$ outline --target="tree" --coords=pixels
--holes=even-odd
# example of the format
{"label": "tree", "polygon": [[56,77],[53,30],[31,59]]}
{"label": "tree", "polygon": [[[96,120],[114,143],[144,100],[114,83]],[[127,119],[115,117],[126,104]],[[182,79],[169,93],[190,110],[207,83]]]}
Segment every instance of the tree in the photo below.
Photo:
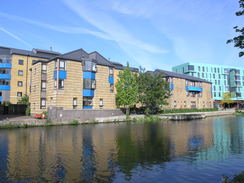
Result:
{"label": "tree", "polygon": [[229,107],[229,104],[233,103],[232,96],[230,92],[226,92],[224,93],[223,94],[223,99],[221,100],[221,104],[224,105],[226,105],[226,103]]}
{"label": "tree", "polygon": [[139,101],[146,109],[145,111],[146,115],[151,114],[149,113],[154,113],[156,112],[154,111],[159,109],[161,105],[163,105],[167,104],[167,99],[169,98],[170,94],[170,93],[167,81],[163,79],[161,74],[154,74],[150,72],[145,72],[145,69],[140,68],[140,72],[137,78],[138,88],[139,97]]}
{"label": "tree", "polygon": [[[234,39],[227,40],[227,43],[232,43],[232,42],[234,43],[234,47],[240,48],[241,50],[244,49],[244,27],[240,27],[236,26],[234,28],[235,32],[236,32],[241,35],[232,38]],[[240,16],[244,15],[244,0],[239,0],[239,2],[241,10],[237,12],[236,11],[236,16]],[[240,51],[239,53],[239,57],[242,57],[244,55],[244,51]]]}
{"label": "tree", "polygon": [[118,82],[116,84],[116,92],[117,90],[116,97],[116,103],[118,107],[119,107],[123,106],[126,110],[126,115],[128,119],[130,112],[130,108],[135,105],[138,101],[138,86],[136,80],[135,74],[133,74],[130,70],[129,64],[127,62],[127,67],[122,71],[120,72],[118,76],[119,78]]}
{"label": "tree", "polygon": [[28,117],[30,114],[30,107],[29,96],[27,95],[25,95],[21,97],[18,101],[19,104],[23,104],[27,106],[26,111],[25,112]]}

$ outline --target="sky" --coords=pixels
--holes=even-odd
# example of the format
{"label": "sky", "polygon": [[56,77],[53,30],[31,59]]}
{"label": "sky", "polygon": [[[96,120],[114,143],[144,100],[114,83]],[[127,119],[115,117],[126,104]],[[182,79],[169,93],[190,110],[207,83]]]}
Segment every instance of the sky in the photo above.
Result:
{"label": "sky", "polygon": [[210,64],[219,64],[244,67],[244,57],[239,58],[238,55],[239,50],[231,44],[226,44],[227,40],[236,36],[233,27],[237,25],[243,26],[244,22],[244,17],[238,17],[234,14],[239,8],[238,0],[139,0],[30,0],[2,0],[0,8],[0,46],[10,47],[31,50],[32,48],[49,49],[63,53],[82,48],[88,52],[97,51],[102,54],[105,58],[125,64],[129,62],[131,66],[137,67],[142,66],[148,70],[159,69],[171,70],[171,67],[187,62],[196,62]]}

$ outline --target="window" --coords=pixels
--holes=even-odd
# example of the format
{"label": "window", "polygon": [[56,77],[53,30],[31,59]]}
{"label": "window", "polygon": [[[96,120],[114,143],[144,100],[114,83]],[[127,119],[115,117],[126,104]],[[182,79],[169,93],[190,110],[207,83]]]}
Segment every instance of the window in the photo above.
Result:
{"label": "window", "polygon": [[214,92],[214,97],[216,97],[216,92]]}
{"label": "window", "polygon": [[96,63],[95,63],[91,61],[87,61],[83,62],[83,71],[85,71],[96,72],[97,70],[97,68]]}
{"label": "window", "polygon": [[77,98],[73,98],[73,109],[76,109],[77,107]]}
{"label": "window", "polygon": [[18,60],[18,64],[20,65],[24,65],[24,60]]}
{"label": "window", "polygon": [[219,97],[221,97],[221,93],[219,93]]}
{"label": "window", "polygon": [[42,80],[41,83],[41,91],[46,91],[46,81]]}
{"label": "window", "polygon": [[0,92],[0,96],[2,96],[2,92]]}
{"label": "window", "polygon": [[86,89],[95,89],[96,87],[96,80],[90,79],[84,79],[83,82],[83,87]]}
{"label": "window", "polygon": [[64,87],[64,80],[63,79],[59,79],[59,84],[58,82],[59,86],[58,85],[59,89],[65,88]]}
{"label": "window", "polygon": [[18,70],[18,76],[23,76],[23,70]]}
{"label": "window", "polygon": [[198,70],[200,73],[201,68],[200,70],[200,66],[198,66]]}
{"label": "window", "polygon": [[174,108],[178,107],[177,106],[177,104],[175,100],[174,102]]}
{"label": "window", "polygon": [[214,72],[216,73],[216,68],[214,68]]}
{"label": "window", "polygon": [[47,69],[47,64],[42,64],[42,73],[46,73]]}
{"label": "window", "polygon": [[66,66],[65,61],[61,60],[60,61],[60,65],[59,63],[60,67],[59,69],[61,70],[65,70],[65,64]]}
{"label": "window", "polygon": [[113,76],[114,73],[113,68],[109,67],[109,76]]}
{"label": "window", "polygon": [[204,73],[202,73],[202,78],[204,78]]}
{"label": "window", "polygon": [[113,93],[114,91],[114,84],[110,84],[110,93]]}
{"label": "window", "polygon": [[220,80],[221,76],[219,73],[219,78]]}
{"label": "window", "polygon": [[194,71],[194,65],[188,65],[188,70]]}
{"label": "window", "polygon": [[218,80],[218,85],[220,85],[220,80]]}
{"label": "window", "polygon": [[202,72],[205,72],[205,68],[203,66],[202,68]]}
{"label": "window", "polygon": [[213,74],[213,78],[215,79],[215,74]]}
{"label": "window", "polygon": [[[58,85],[59,89],[63,89],[64,87],[64,80],[60,79],[58,81]],[[54,86],[56,89],[57,85],[57,80],[55,80],[54,82]]]}
{"label": "window", "polygon": [[214,91],[216,91],[216,86],[214,86]]}
{"label": "window", "polygon": [[46,98],[41,98],[41,103],[40,107],[41,109],[45,109],[46,107]]}
{"label": "window", "polygon": [[220,69],[218,67],[217,71],[218,69],[218,73],[220,73]]}
{"label": "window", "polygon": [[103,101],[103,99],[101,97],[99,100],[99,107],[102,108],[104,106]]}
{"label": "window", "polygon": [[17,97],[22,97],[22,92],[17,92]]}
{"label": "window", "polygon": [[90,97],[83,97],[83,107],[86,106],[91,106],[94,104],[92,102],[92,98]]}
{"label": "window", "polygon": [[23,82],[22,81],[18,81],[18,86],[21,87],[23,86]]}
{"label": "window", "polygon": [[221,86],[219,86],[219,91],[221,91]]}

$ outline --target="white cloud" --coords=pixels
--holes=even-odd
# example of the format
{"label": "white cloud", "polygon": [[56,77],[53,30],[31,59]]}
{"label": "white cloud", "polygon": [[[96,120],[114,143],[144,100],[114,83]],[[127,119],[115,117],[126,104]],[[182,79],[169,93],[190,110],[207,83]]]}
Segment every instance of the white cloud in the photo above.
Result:
{"label": "white cloud", "polygon": [[25,41],[21,38],[15,34],[10,32],[2,27],[0,27],[0,31],[1,31],[9,36],[22,43],[26,45],[27,46],[32,48],[33,46],[29,43]]}
{"label": "white cloud", "polygon": [[0,12],[0,16],[10,19],[18,21],[26,22],[27,23],[41,27],[51,30],[59,32],[67,33],[72,34],[89,34],[103,39],[110,40],[112,39],[107,35],[101,32],[99,32],[95,31],[80,27],[66,26],[58,26],[45,23],[38,21],[32,20],[30,19],[17,16],[11,15],[4,13]]}
{"label": "white cloud", "polygon": [[[129,30],[118,21],[110,15],[109,16],[106,12],[108,11],[104,11],[103,8],[97,9],[97,6],[94,7],[94,4],[90,3],[91,4],[87,5],[88,2],[75,0],[63,0],[66,5],[67,5],[83,19],[101,31],[108,35],[129,55],[140,64],[145,65],[145,58],[141,59],[139,54],[146,55],[144,56],[148,56],[151,54],[163,54],[168,52],[168,50],[163,49],[157,46],[150,44],[147,43],[136,38],[136,36],[132,34]],[[150,66],[151,64],[152,63],[148,64]],[[147,62],[149,61],[148,59]]]}

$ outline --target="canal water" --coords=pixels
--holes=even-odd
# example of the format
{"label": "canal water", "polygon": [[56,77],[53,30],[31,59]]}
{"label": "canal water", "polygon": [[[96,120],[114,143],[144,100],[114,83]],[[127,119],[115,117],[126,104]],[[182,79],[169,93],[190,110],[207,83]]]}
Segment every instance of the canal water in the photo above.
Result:
{"label": "canal water", "polygon": [[223,117],[208,118],[203,120],[175,122],[152,122],[118,123],[72,126],[46,127],[41,127],[22,129],[18,129],[0,130],[0,183],[14,182],[14,183],[37,182],[78,182],[85,183],[96,182],[107,183],[111,182],[120,183],[128,182],[151,183],[218,183],[223,175],[230,177],[244,171],[244,116],[229,116]]}

